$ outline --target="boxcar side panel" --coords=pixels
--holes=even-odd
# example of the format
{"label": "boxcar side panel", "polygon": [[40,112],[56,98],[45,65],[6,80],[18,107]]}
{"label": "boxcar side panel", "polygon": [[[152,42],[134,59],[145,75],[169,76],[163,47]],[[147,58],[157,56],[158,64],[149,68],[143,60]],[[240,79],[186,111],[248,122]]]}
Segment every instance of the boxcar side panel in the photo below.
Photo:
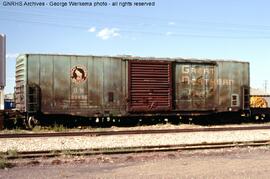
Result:
{"label": "boxcar side panel", "polygon": [[230,98],[232,86],[233,85],[231,79],[232,76],[231,73],[232,72],[230,68],[233,66],[229,63],[223,62],[219,62],[218,65],[218,78],[217,83],[219,91],[219,101],[218,110],[223,111],[227,111],[228,109],[226,108],[230,107]]}
{"label": "boxcar side panel", "polygon": [[53,99],[54,97],[53,90],[54,92],[53,84],[54,78],[53,80],[54,69],[53,60],[52,56],[40,56],[40,84],[39,84],[41,91],[41,101],[42,111],[52,111],[54,108],[54,103]]}
{"label": "boxcar side panel", "polygon": [[120,104],[121,106],[121,113],[122,115],[126,115],[128,110],[128,61],[124,60],[122,60],[121,69],[121,75],[122,87]]}
{"label": "boxcar side panel", "polygon": [[65,73],[70,74],[68,81],[70,82],[70,90],[69,88],[70,94],[70,106],[69,106],[71,114],[76,115],[87,115],[89,107],[88,100],[88,82],[89,78],[88,71],[88,58],[86,57],[74,56],[70,56],[70,63],[71,65],[69,69],[69,70]]}
{"label": "boxcar side panel", "polygon": [[[249,97],[249,85],[250,87],[249,80],[249,64],[247,63],[243,63],[239,62],[237,66],[236,64],[234,71],[235,71],[233,75],[233,80],[238,82],[239,83],[235,85],[233,90],[233,94],[231,95],[238,94],[239,98],[238,96],[237,103],[234,99],[233,100],[234,96],[231,96],[231,106],[234,107],[236,103],[240,110],[245,108],[244,94],[244,90],[247,89],[248,95]],[[248,100],[247,100],[248,102],[250,101]]]}
{"label": "boxcar side panel", "polygon": [[176,63],[175,66],[175,106],[176,110],[191,110],[192,108],[191,88],[190,77],[191,79],[190,73],[191,69],[191,65],[189,64],[182,64]]}
{"label": "boxcar side panel", "polygon": [[216,79],[216,66],[207,64],[198,64],[190,62],[191,63],[176,63],[175,68],[175,104],[176,110],[181,111],[197,111],[214,110],[217,104],[216,93],[216,86],[214,82]]}
{"label": "boxcar side panel", "polygon": [[93,116],[124,115],[127,113],[126,108],[127,107],[126,98],[127,83],[126,82],[127,76],[126,67],[127,69],[126,61],[122,60],[118,58],[108,57],[78,56],[56,55],[29,55],[28,78],[28,83],[37,84],[41,90],[41,112],[48,114],[67,114],[85,116]]}
{"label": "boxcar side panel", "polygon": [[122,60],[113,58],[105,58],[104,61],[103,72],[104,70],[104,78],[103,76],[104,82],[103,80],[104,89],[103,93],[104,113],[107,114],[116,115],[120,113],[121,103],[122,102],[124,97],[122,94],[122,88],[125,82],[121,80],[121,74]]}
{"label": "boxcar side panel", "polygon": [[221,111],[228,111],[229,109],[233,111],[237,111],[241,109],[243,109],[243,88],[249,86],[249,67],[248,63],[235,62],[227,61],[219,61],[218,64],[219,68],[218,77],[217,83],[219,91],[219,106],[218,110]]}
{"label": "boxcar side panel", "polygon": [[27,67],[28,71],[27,75],[28,79],[28,84],[39,84],[40,77],[39,73],[40,75],[40,64],[39,57],[41,56],[37,55],[29,55],[27,61],[28,69]]}
{"label": "boxcar side panel", "polygon": [[218,104],[218,97],[217,86],[215,82],[217,78],[217,66],[215,65],[208,65],[210,66],[205,66],[205,105],[207,109],[211,110],[215,110]]}
{"label": "boxcar side panel", "polygon": [[26,108],[25,104],[26,100],[25,93],[25,87],[27,79],[27,59],[26,55],[22,55],[18,57],[17,56],[16,63],[16,78],[15,95],[15,101],[16,109],[22,112],[25,112]]}
{"label": "boxcar side panel", "polygon": [[102,98],[103,90],[103,82],[102,84],[103,76],[103,61],[101,58],[93,57],[88,57],[88,87],[89,85],[88,92],[88,105],[89,103],[91,113],[96,114],[100,114],[103,110],[103,102]]}
{"label": "boxcar side panel", "polygon": [[[53,97],[54,105],[54,109],[56,113],[68,113],[68,111],[70,107],[70,74],[70,60],[68,56],[53,56],[54,65],[53,82],[53,89],[54,99]],[[43,92],[51,89],[47,87],[45,89],[41,89],[41,92]]]}
{"label": "boxcar side panel", "polygon": [[249,63],[242,63],[243,67],[241,71],[239,72],[244,75],[242,75],[243,88],[241,96],[242,96],[242,99],[239,100],[241,100],[243,109],[248,110],[249,110],[250,106],[250,74]]}

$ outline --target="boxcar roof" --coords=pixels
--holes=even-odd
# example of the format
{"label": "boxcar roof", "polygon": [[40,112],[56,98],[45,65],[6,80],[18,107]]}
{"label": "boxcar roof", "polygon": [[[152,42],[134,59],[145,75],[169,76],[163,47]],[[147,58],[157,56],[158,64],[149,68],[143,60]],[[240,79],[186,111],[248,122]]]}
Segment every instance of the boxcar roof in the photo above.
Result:
{"label": "boxcar roof", "polygon": [[16,58],[18,58],[21,56],[35,55],[46,56],[67,56],[86,57],[94,57],[111,58],[115,58],[123,60],[153,60],[168,61],[172,61],[184,63],[191,63],[189,62],[201,63],[206,64],[204,63],[212,64],[216,64],[216,62],[225,62],[244,63],[250,63],[247,61],[238,60],[224,59],[217,59],[199,58],[192,58],[174,57],[143,57],[127,55],[108,56],[108,55],[101,56],[95,55],[87,55],[69,54],[51,54],[33,53],[24,53],[26,54],[21,54]]}

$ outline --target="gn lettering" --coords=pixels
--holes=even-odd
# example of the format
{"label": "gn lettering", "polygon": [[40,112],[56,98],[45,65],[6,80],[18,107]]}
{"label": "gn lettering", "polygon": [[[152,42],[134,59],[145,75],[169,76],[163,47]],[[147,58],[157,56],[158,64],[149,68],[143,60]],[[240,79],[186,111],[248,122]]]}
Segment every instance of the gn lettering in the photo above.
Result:
{"label": "gn lettering", "polygon": [[[221,86],[221,85],[225,86],[229,86],[234,84],[234,80],[230,79],[224,79],[220,78],[215,80],[210,78],[212,77],[213,79],[214,75],[214,68],[208,67],[209,68],[199,67],[192,67],[185,65],[186,66],[182,66],[182,78],[181,82],[185,84],[200,85],[217,85]],[[191,78],[190,75],[190,71],[191,73]]]}

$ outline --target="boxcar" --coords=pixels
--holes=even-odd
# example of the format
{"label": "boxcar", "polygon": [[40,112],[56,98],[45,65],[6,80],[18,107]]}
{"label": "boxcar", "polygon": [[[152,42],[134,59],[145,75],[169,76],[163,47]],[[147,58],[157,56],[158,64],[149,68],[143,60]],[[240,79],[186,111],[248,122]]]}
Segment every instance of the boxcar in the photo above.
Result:
{"label": "boxcar", "polygon": [[249,109],[249,62],[214,60],[205,60],[174,58],[152,58],[133,57],[125,56],[121,57],[99,56],[60,55],[54,54],[23,54],[18,57],[16,63],[16,86],[15,90],[16,109],[27,116],[31,119],[39,115],[54,114],[63,114],[87,117],[95,117],[118,116],[126,117],[140,115],[195,115],[237,111],[241,112]]}

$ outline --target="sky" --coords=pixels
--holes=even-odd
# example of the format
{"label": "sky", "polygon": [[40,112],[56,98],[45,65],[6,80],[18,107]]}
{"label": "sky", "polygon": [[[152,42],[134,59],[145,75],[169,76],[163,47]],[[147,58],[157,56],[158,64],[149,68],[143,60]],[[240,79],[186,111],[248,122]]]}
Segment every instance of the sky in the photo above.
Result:
{"label": "sky", "polygon": [[[158,0],[73,0],[73,2],[93,2],[92,6],[82,6],[76,7],[66,6],[60,2],[70,2],[66,0],[51,1],[39,0],[34,0],[30,2],[43,2],[47,5],[41,7],[33,6],[9,6],[7,1],[0,0],[0,33],[7,35],[7,48],[6,52],[7,62],[6,66],[7,76],[7,85],[5,89],[5,93],[13,92],[15,83],[15,60],[18,54],[29,53],[53,53],[95,55],[128,55],[148,57],[180,57],[187,58],[237,60],[250,62],[251,87],[265,90],[265,83],[269,92],[270,90],[269,68],[270,64],[270,0],[264,0]],[[150,6],[134,7],[134,2],[155,2]],[[119,2],[132,2],[132,6],[122,6]],[[21,1],[15,0],[14,2],[24,3],[30,1]],[[112,2],[118,2],[118,6],[112,6]]]}

